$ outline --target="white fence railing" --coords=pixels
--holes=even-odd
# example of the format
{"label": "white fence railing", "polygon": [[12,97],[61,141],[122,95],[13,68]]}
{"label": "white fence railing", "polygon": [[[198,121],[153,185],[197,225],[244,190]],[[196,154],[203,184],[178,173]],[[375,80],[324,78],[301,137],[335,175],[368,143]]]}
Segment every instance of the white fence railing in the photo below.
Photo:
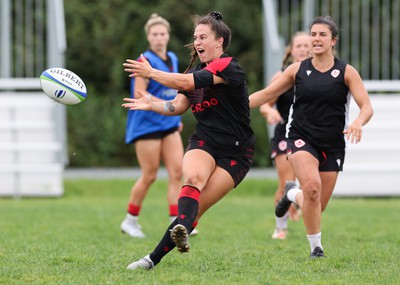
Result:
{"label": "white fence railing", "polygon": [[63,67],[66,41],[63,4],[63,0],[23,0],[19,1],[1,0],[0,5],[0,152],[0,196],[59,196],[63,194],[63,170],[67,161],[66,148],[66,114],[65,106],[56,104],[44,95],[40,87],[39,77],[42,71],[52,66]]}
{"label": "white fence railing", "polygon": [[[400,0],[372,0],[368,1],[358,0],[341,1],[337,0],[263,0],[264,14],[268,19],[264,22],[264,30],[266,35],[265,48],[267,52],[278,42],[274,34],[278,34],[282,43],[281,47],[282,53],[284,47],[290,40],[293,34],[300,30],[308,30],[311,22],[317,16],[331,15],[339,28],[339,38],[336,48],[339,57],[354,66],[365,80],[400,80],[400,74]],[[276,59],[267,56],[265,60],[265,68],[268,80],[280,66],[273,65]],[[275,54],[279,58],[279,54]]]}

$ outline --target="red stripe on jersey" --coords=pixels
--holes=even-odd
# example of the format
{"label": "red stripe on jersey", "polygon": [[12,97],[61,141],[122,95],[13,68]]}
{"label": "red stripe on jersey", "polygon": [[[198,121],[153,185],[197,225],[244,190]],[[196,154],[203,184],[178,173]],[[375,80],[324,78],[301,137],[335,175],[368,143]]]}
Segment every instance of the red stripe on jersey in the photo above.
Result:
{"label": "red stripe on jersey", "polygon": [[216,75],[217,73],[222,71],[228,66],[232,59],[232,57],[222,57],[224,58],[220,58],[209,63],[204,69],[211,72],[212,74]]}

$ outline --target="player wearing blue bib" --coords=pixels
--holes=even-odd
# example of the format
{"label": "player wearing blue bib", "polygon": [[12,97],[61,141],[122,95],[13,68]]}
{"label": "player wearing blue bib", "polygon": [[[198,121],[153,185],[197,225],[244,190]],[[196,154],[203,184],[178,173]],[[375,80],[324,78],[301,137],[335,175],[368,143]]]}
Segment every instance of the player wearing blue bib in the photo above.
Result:
{"label": "player wearing blue bib", "polygon": [[[179,194],[182,175],[182,168],[183,146],[179,130],[181,123],[180,116],[163,116],[155,112],[148,112],[137,110],[130,110],[128,113],[126,129],[126,143],[135,145],[136,154],[141,171],[141,176],[132,187],[126,216],[121,225],[121,231],[132,237],[139,238],[145,237],[138,220],[142,204],[149,188],[156,178],[161,161],[163,161],[168,173],[168,184],[167,197],[170,219],[175,220],[178,212],[177,202]],[[144,57],[157,69],[165,72],[172,73],[178,72],[178,60],[175,54],[167,49],[170,27],[168,21],[154,13],[145,25],[145,30],[150,49],[143,53]],[[177,93],[176,89],[165,86],[151,79],[137,77],[131,79],[131,98],[140,98],[139,90],[147,91],[145,96],[161,102],[174,99]]]}
{"label": "player wearing blue bib", "polygon": [[[131,143],[145,135],[151,134],[157,132],[162,132],[176,130],[179,128],[181,121],[180,116],[171,116],[167,117],[154,112],[149,112],[138,110],[129,110],[128,113],[126,129],[126,138],[125,140],[127,144]],[[151,64],[156,69],[167,72],[178,72],[178,60],[176,55],[170,51],[167,52],[167,60],[161,59],[157,54],[150,50],[148,50],[142,54]],[[150,94],[162,100],[173,100],[177,94],[176,90],[165,86],[155,81],[150,79],[148,84],[147,91]],[[132,98],[134,98],[135,82],[135,78],[132,78],[130,92]]]}

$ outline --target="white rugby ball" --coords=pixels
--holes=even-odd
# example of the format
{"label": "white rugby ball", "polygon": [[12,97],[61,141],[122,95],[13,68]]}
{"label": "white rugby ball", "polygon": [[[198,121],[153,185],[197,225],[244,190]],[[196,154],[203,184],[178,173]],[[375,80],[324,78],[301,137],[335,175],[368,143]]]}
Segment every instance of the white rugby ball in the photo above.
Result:
{"label": "white rugby ball", "polygon": [[82,79],[77,75],[71,71],[64,68],[53,67],[55,68],[50,68],[42,72],[40,79],[41,86],[44,92],[48,97],[56,102],[67,105],[75,105],[85,101],[87,96],[87,92],[86,87]]}

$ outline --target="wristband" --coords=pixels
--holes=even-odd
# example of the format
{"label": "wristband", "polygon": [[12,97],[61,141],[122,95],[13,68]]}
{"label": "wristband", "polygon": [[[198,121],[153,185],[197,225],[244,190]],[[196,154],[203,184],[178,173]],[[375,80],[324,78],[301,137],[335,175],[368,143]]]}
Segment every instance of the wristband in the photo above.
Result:
{"label": "wristband", "polygon": [[163,102],[164,108],[163,113],[166,113],[168,111],[167,102],[165,101]]}

